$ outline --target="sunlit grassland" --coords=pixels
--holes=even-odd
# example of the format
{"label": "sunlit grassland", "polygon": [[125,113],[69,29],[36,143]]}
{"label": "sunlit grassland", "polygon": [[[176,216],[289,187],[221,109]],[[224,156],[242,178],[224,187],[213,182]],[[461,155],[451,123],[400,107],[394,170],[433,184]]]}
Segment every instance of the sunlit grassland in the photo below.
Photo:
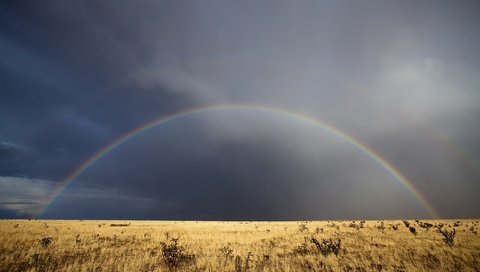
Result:
{"label": "sunlit grassland", "polygon": [[[480,241],[478,220],[416,220],[402,221],[327,221],[281,222],[219,222],[187,221],[88,221],[36,220],[0,220],[0,271],[169,271],[173,270],[188,271],[480,271]],[[448,245],[443,234],[439,230],[450,233],[455,229],[452,245]],[[336,251],[330,242],[339,243]]]}

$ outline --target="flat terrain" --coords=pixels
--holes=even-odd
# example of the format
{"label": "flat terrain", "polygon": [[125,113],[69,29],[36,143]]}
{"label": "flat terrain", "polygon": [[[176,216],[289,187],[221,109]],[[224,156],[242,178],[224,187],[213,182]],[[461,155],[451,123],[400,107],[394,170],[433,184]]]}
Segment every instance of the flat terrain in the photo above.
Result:
{"label": "flat terrain", "polygon": [[142,221],[112,221],[0,220],[0,271],[169,271],[173,270],[186,271],[480,271],[480,251],[479,220],[365,221],[250,222]]}

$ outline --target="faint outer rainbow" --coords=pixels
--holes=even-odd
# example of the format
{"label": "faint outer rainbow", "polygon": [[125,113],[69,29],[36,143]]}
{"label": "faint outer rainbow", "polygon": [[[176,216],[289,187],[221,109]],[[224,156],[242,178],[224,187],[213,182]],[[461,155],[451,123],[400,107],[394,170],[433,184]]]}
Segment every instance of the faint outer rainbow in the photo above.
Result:
{"label": "faint outer rainbow", "polygon": [[178,112],[152,120],[124,134],[112,142],[95,153],[81,164],[55,187],[50,192],[42,202],[46,204],[35,217],[39,217],[43,215],[48,208],[65,189],[70,184],[79,176],[97,161],[114,149],[139,135],[144,132],[154,127],[199,113],[230,110],[236,110],[260,112],[271,113],[275,114],[318,127],[351,144],[383,168],[389,174],[401,183],[418,201],[427,212],[434,218],[439,218],[438,214],[432,206],[427,200],[400,171],[379,154],[351,136],[332,126],[326,123],[309,116],[283,109],[263,105],[241,104],[220,104],[200,107]]}

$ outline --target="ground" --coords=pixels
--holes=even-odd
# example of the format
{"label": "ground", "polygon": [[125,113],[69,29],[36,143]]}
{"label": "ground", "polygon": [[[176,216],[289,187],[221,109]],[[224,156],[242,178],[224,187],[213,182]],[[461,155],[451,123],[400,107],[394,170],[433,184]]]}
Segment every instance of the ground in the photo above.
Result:
{"label": "ground", "polygon": [[480,271],[480,251],[479,220],[429,220],[327,221],[253,222],[156,221],[24,220],[0,220],[0,271],[194,271]]}

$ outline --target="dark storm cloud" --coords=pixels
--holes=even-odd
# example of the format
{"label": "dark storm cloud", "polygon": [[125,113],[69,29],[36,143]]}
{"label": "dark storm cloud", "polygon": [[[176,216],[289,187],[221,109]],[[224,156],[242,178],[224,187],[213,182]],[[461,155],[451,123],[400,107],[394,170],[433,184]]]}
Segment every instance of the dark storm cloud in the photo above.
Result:
{"label": "dark storm cloud", "polygon": [[6,142],[0,142],[0,165],[2,165],[0,171],[0,176],[10,175],[21,174],[22,170],[21,162],[28,161],[28,152],[24,148],[14,144]]}
{"label": "dark storm cloud", "polygon": [[[474,193],[478,191],[480,126],[478,122],[480,94],[478,90],[480,28],[476,27],[478,5],[475,1],[355,2],[294,2],[157,1],[29,1],[25,2],[3,1],[0,5],[0,168],[1,194],[8,190],[13,199],[1,199],[0,209],[26,215],[36,212],[50,186],[67,176],[86,159],[121,135],[157,117],[198,105],[227,102],[266,104],[298,111],[327,121],[375,149],[407,176],[445,217],[478,217],[480,204]],[[79,177],[49,209],[45,215],[57,218],[150,218],[263,219],[421,217],[427,216],[411,194],[377,165],[348,143],[339,141],[331,134],[263,114],[238,116],[222,112],[214,116],[196,116],[159,127],[123,145],[100,160]],[[38,188],[37,192],[26,194],[22,186]]]}
{"label": "dark storm cloud", "polygon": [[[23,164],[24,170],[12,174],[42,177],[50,179],[60,179],[89,155],[116,136],[150,119],[188,104],[188,98],[166,92],[164,87],[158,86],[153,90],[139,87],[125,79],[128,75],[118,76],[116,68],[130,70],[132,65],[120,52],[121,42],[107,48],[108,53],[95,51],[94,48],[106,45],[109,38],[96,32],[98,24],[93,23],[81,10],[88,7],[82,4],[75,10],[71,5],[59,6],[55,3],[39,5],[33,2],[25,6],[16,6],[3,3],[2,16],[3,21],[0,48],[3,57],[0,63],[1,78],[3,83],[0,110],[2,114],[1,135],[2,139],[26,146],[29,150],[29,157],[23,161],[17,161],[16,166]],[[77,28],[76,24],[90,24],[94,24],[83,31],[69,31]],[[119,78],[112,82],[111,77]],[[144,49],[135,51],[139,54]],[[60,27],[57,22],[63,22]],[[2,170],[8,167],[4,165]]]}
{"label": "dark storm cloud", "polygon": [[[369,216],[367,211],[374,207],[363,197],[354,194],[368,195],[370,200],[375,199],[377,205],[381,204],[384,210],[411,217],[425,215],[423,210],[412,212],[412,208],[418,208],[418,203],[412,198],[379,168],[349,146],[313,128],[291,124],[272,130],[272,121],[277,121],[280,126],[284,120],[249,115],[228,119],[243,131],[243,137],[236,133],[236,138],[208,134],[224,126],[213,116],[212,126],[205,130],[204,117],[197,117],[167,125],[146,133],[128,144],[120,147],[101,159],[71,186],[95,186],[100,179],[102,185],[135,195],[155,199],[162,203],[154,205],[156,209],[150,211],[150,215],[158,218],[201,219],[282,219],[362,217]],[[273,138],[272,133],[289,134],[294,127],[302,134],[303,142],[289,137]],[[133,207],[124,207],[128,214],[144,213]],[[91,205],[91,201],[77,202],[78,208]],[[65,208],[69,200],[64,197],[58,203]],[[393,194],[401,202],[401,207],[391,201]],[[384,184],[373,184],[371,180],[384,179]],[[257,117],[257,125],[245,121]],[[309,150],[312,157],[305,157],[305,150]],[[110,209],[96,212],[108,214]],[[382,193],[391,196],[383,198]],[[390,216],[385,212],[384,217]]]}
{"label": "dark storm cloud", "polygon": [[0,157],[5,158],[10,158],[8,157],[14,158],[18,156],[22,153],[22,149],[21,147],[11,143],[5,142],[0,142]]}

